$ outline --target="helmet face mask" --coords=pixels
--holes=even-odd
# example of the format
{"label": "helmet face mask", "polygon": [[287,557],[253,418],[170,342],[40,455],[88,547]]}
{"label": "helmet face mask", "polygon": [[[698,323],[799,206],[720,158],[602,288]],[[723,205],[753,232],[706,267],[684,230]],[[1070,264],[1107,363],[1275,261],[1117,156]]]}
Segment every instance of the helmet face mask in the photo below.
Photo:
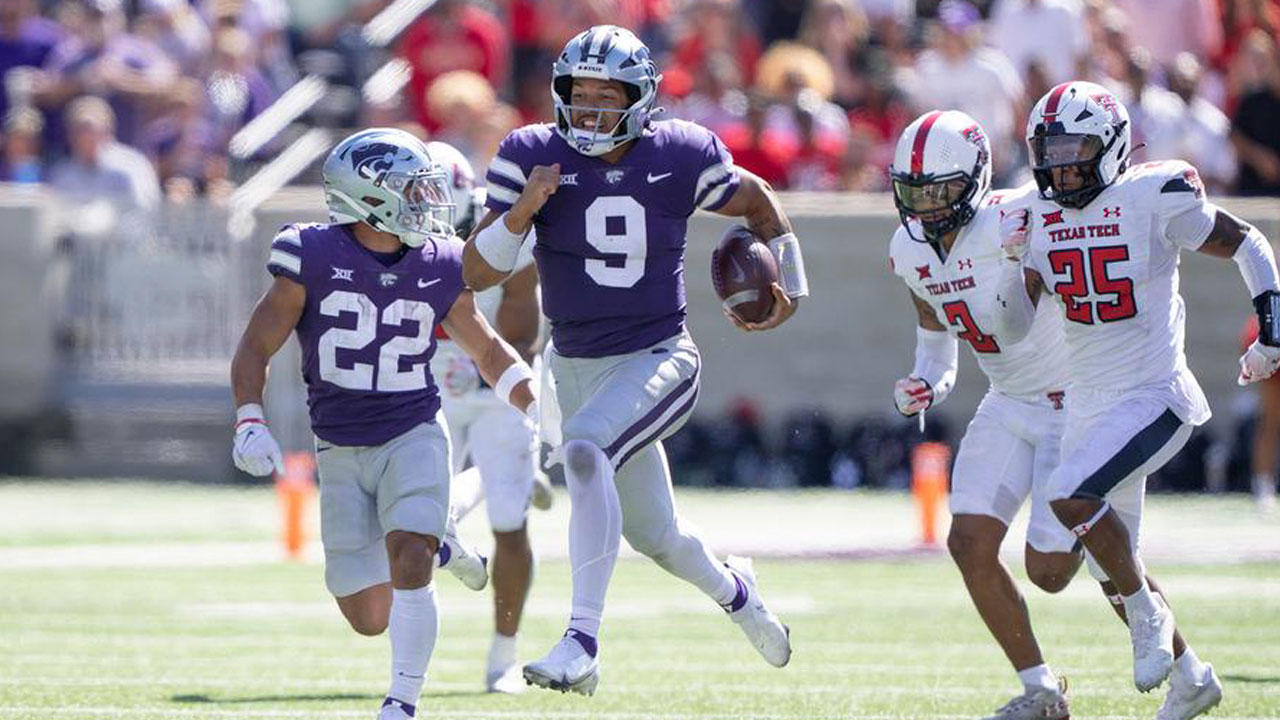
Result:
{"label": "helmet face mask", "polygon": [[1028,142],[1029,153],[1032,163],[1032,171],[1042,196],[1063,207],[1077,209],[1085,207],[1107,187],[1100,169],[1102,159],[1106,150],[1100,137],[1090,135],[1036,133]]}
{"label": "helmet face mask", "polygon": [[453,146],[441,141],[432,141],[427,143],[427,149],[432,159],[438,163],[445,175],[445,187],[454,210],[452,221],[454,233],[461,238],[468,237],[483,212],[485,189],[477,187],[473,167],[465,155]]}
{"label": "helmet face mask", "polygon": [[977,189],[977,183],[971,176],[962,173],[946,178],[938,178],[903,175],[894,175],[893,180],[894,199],[902,222],[915,239],[912,225],[918,224],[925,239],[936,240],[966,224],[972,217],[974,210],[970,202]]}
{"label": "helmet face mask", "polygon": [[428,239],[441,240],[451,237],[456,209],[444,168],[432,158],[425,145],[410,133],[390,128],[375,128],[353,134],[338,144],[326,159],[323,168],[324,184],[331,222],[342,224],[363,222],[377,230],[396,235],[402,243],[411,247],[421,247]]}
{"label": "helmet face mask", "polygon": [[[657,87],[661,77],[650,57],[648,49],[632,32],[619,27],[606,25],[592,27],[570,40],[554,64],[551,85],[556,130],[569,145],[582,154],[595,157],[603,155],[640,136],[656,111]],[[625,96],[622,107],[600,107],[593,104],[576,104],[574,81],[584,79],[621,83]],[[572,121],[594,115],[595,121],[592,128],[580,128]]]}

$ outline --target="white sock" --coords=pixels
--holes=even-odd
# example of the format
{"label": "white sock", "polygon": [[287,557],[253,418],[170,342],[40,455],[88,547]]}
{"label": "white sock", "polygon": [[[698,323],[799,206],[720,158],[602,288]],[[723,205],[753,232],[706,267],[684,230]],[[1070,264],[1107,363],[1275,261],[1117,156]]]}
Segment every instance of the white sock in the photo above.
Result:
{"label": "white sock", "polygon": [[571,504],[569,527],[569,545],[572,570],[572,607],[569,627],[594,638],[598,636],[605,598],[620,546],[622,517],[612,466],[603,451],[592,443],[581,440],[571,440],[564,445],[564,468]]}
{"label": "white sock", "polygon": [[388,696],[410,705],[416,705],[425,680],[426,672],[438,635],[438,607],[433,584],[410,590],[393,589],[388,629],[392,651],[392,678]]}
{"label": "white sock", "polygon": [[495,632],[489,650],[487,669],[491,672],[504,669],[512,666],[516,663],[517,655],[517,636],[508,636]]}
{"label": "white sock", "polygon": [[1191,685],[1198,684],[1203,678],[1206,666],[1196,655],[1193,649],[1189,646],[1184,649],[1184,653],[1174,660],[1174,674],[1180,679]]}
{"label": "white sock", "polygon": [[1042,663],[1038,665],[1018,671],[1017,673],[1025,689],[1028,693],[1039,689],[1056,690],[1058,686],[1057,679],[1047,664]]}
{"label": "white sock", "polygon": [[1159,609],[1159,602],[1151,591],[1144,579],[1139,590],[1131,595],[1124,596],[1123,600],[1127,617],[1131,619],[1143,619],[1152,617]]}

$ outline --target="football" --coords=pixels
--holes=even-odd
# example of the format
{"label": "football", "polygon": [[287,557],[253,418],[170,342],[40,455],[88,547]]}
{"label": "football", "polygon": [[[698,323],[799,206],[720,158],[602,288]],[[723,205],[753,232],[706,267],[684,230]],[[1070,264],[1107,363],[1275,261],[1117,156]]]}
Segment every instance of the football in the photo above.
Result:
{"label": "football", "polygon": [[760,322],[768,316],[772,309],[774,301],[771,285],[779,280],[778,267],[771,251],[751,230],[744,226],[734,225],[726,230],[712,253],[712,280],[714,288],[724,307],[744,322]]}

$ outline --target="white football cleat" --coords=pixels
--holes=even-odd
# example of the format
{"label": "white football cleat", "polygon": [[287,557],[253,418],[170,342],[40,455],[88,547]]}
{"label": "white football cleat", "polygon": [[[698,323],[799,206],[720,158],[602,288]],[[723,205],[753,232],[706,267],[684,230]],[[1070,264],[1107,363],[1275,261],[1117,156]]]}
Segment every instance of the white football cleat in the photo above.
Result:
{"label": "white football cleat", "polygon": [[737,624],[748,639],[769,664],[779,668],[787,665],[791,656],[791,647],[789,639],[789,628],[767,609],[757,587],[752,561],[748,558],[730,555],[724,563],[747,589],[746,603],[736,611],[729,611],[730,618]]}
{"label": "white football cleat", "polygon": [[1190,720],[1206,712],[1219,704],[1223,695],[1223,689],[1211,665],[1206,663],[1207,671],[1199,683],[1189,684],[1175,673],[1170,681],[1170,687],[1164,702],[1156,715],[1156,720]]}
{"label": "white football cleat", "polygon": [[449,544],[451,552],[450,559],[444,567],[468,588],[474,591],[479,591],[485,588],[488,582],[487,563],[487,558],[466,544],[451,530],[447,530],[443,541]]}
{"label": "white football cleat", "polygon": [[1066,679],[1059,676],[1057,689],[1039,689],[1025,693],[1012,699],[993,714],[982,720],[1069,720],[1070,714]]}
{"label": "white football cleat", "polygon": [[521,694],[526,691],[527,686],[523,678],[518,664],[514,663],[503,668],[489,668],[486,673],[486,692],[515,695]]}
{"label": "white football cleat", "polygon": [[376,720],[412,720],[414,708],[391,698],[386,698]]}
{"label": "white football cleat", "polygon": [[1129,621],[1134,657],[1134,684],[1140,692],[1147,692],[1157,687],[1170,675],[1173,665],[1173,636],[1175,628],[1175,621],[1171,610],[1167,604],[1157,597],[1158,608],[1155,614],[1145,619]]}
{"label": "white football cleat", "polygon": [[523,676],[527,683],[540,687],[567,692],[574,692],[589,696],[594,694],[599,681],[599,664],[597,658],[591,656],[573,636],[570,630],[551,650],[544,658],[526,664],[523,669]]}
{"label": "white football cleat", "polygon": [[554,494],[548,476],[539,469],[535,474],[531,494],[530,502],[533,507],[541,511],[547,511],[552,507],[554,500]]}

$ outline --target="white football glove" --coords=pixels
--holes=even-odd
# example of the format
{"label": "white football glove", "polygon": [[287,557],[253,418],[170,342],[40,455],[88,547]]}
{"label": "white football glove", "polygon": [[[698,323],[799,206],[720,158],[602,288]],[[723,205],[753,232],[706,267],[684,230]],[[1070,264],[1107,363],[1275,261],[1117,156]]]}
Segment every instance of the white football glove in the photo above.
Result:
{"label": "white football glove", "polygon": [[273,472],[284,475],[285,470],[283,456],[280,446],[273,437],[262,416],[261,406],[250,404],[237,409],[237,421],[232,453],[233,462],[237,468],[251,475],[261,477],[270,476]]}
{"label": "white football glove", "polygon": [[925,380],[913,377],[899,379],[894,385],[894,399],[897,410],[903,415],[909,417],[917,414],[925,410],[932,405],[934,397],[932,386]]}
{"label": "white football glove", "polygon": [[1001,211],[1000,229],[1002,250],[1005,258],[1014,261],[1021,261],[1029,248],[1029,212],[1024,208],[1007,212]]}
{"label": "white football glove", "polygon": [[1237,380],[1238,384],[1242,386],[1268,378],[1275,373],[1280,363],[1280,347],[1274,347],[1262,344],[1255,340],[1246,350],[1239,360],[1240,372]]}

